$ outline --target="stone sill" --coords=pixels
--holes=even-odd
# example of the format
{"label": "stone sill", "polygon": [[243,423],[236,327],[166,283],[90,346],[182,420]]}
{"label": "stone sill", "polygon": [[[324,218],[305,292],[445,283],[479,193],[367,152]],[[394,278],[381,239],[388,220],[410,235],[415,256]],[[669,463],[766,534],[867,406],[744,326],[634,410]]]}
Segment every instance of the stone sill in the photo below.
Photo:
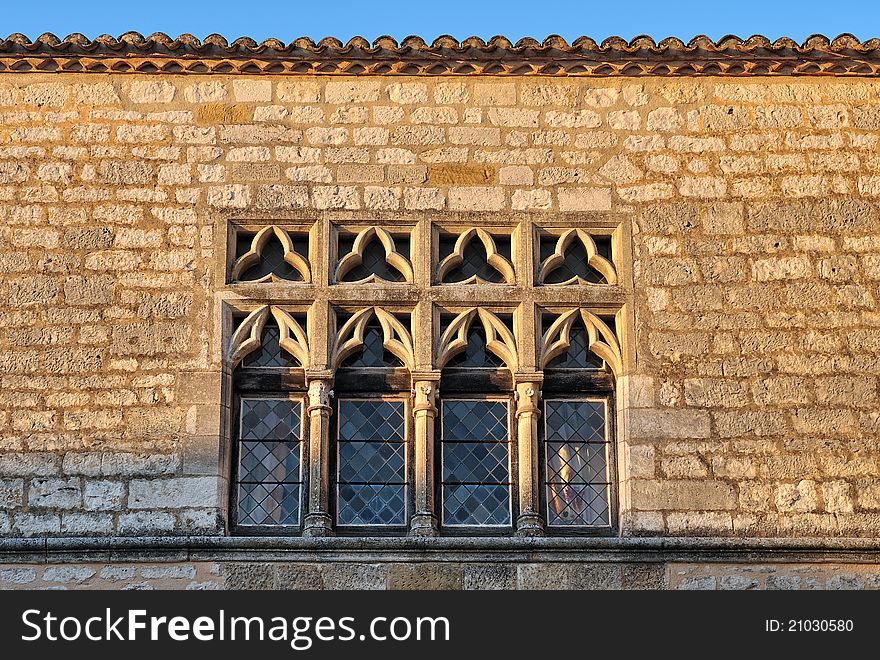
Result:
{"label": "stone sill", "polygon": [[368,563],[405,562],[590,562],[728,561],[785,563],[790,562],[880,562],[880,538],[736,538],[714,537],[589,537],[573,538],[397,537],[393,538],[337,537],[318,538],[278,537],[163,536],[159,537],[0,538],[0,563],[116,562],[127,561],[351,562]]}

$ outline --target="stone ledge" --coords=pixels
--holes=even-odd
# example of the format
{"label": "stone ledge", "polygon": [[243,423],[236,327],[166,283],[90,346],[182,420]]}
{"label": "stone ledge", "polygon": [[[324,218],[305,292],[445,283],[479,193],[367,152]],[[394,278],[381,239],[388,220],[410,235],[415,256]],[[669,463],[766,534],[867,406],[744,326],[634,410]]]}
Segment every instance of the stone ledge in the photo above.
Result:
{"label": "stone ledge", "polygon": [[0,539],[0,562],[15,563],[29,562],[44,563],[96,561],[158,561],[365,562],[377,563],[396,562],[658,562],[813,562],[844,561],[880,562],[880,538],[734,538],[712,537],[690,538],[675,537],[585,538],[386,538],[216,537],[200,536],[166,537],[130,537],[10,538]]}

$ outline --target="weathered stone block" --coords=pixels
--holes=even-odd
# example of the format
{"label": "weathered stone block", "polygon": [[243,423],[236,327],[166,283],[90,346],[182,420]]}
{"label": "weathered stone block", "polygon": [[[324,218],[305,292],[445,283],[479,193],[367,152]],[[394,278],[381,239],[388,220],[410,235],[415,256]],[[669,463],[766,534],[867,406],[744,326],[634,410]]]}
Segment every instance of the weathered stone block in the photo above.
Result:
{"label": "weathered stone block", "polygon": [[388,588],[394,590],[435,590],[439,589],[452,590],[461,590],[464,584],[463,567],[457,564],[441,563],[416,563],[408,564],[396,563],[391,566],[388,580]]}
{"label": "weathered stone block", "polygon": [[132,509],[200,507],[212,507],[217,506],[218,487],[216,477],[183,477],[174,479],[132,480],[129,486],[128,506]]}
{"label": "weathered stone block", "polygon": [[631,484],[633,508],[645,510],[673,510],[696,511],[728,510],[736,508],[737,504],[736,492],[730,484],[721,481],[701,480],[670,480],[662,481],[633,480]]}
{"label": "weathered stone block", "polygon": [[637,438],[710,438],[710,422],[709,413],[704,410],[663,410],[644,408],[646,409],[635,409],[630,412],[630,433]]}

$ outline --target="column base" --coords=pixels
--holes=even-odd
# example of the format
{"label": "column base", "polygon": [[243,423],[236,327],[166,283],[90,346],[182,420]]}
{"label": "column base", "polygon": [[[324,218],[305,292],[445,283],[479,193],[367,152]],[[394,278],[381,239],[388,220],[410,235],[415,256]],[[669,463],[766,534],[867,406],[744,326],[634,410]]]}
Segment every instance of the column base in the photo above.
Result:
{"label": "column base", "polygon": [[427,537],[438,536],[438,521],[434,514],[426,512],[421,512],[413,515],[408,536]]}
{"label": "column base", "polygon": [[516,536],[521,537],[525,537],[544,536],[545,533],[543,520],[538,514],[527,512],[520,515],[517,519],[517,523]]}
{"label": "column base", "polygon": [[303,537],[324,537],[333,536],[333,531],[331,527],[332,519],[327,513],[309,513],[304,520]]}

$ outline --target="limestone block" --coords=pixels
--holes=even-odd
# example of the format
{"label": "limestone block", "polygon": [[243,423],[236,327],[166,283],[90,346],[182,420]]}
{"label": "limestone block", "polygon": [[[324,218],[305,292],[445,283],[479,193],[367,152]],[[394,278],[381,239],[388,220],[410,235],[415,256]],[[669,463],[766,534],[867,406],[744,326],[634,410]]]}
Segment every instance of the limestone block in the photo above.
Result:
{"label": "limestone block", "polygon": [[710,427],[709,412],[702,410],[691,410],[685,409],[667,410],[645,408],[630,410],[630,433],[632,437],[657,439],[662,438],[710,438]]}
{"label": "limestone block", "polygon": [[132,509],[150,509],[196,507],[212,507],[217,506],[217,477],[181,477],[180,478],[147,480],[141,479],[133,479],[129,486],[128,506]]}

